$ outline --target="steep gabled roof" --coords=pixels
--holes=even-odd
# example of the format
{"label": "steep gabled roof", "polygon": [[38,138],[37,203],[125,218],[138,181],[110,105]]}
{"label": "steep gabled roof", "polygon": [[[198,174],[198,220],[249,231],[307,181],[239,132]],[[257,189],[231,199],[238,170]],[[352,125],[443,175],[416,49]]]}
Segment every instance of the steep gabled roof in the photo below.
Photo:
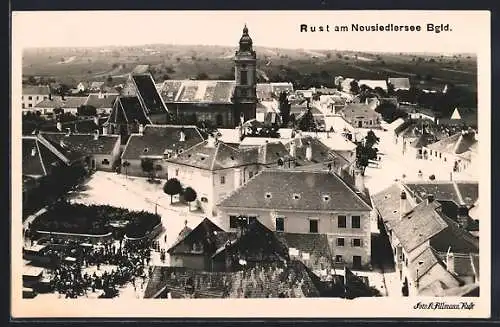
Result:
{"label": "steep gabled roof", "polygon": [[134,96],[119,96],[114,103],[113,108],[108,120],[109,123],[124,124],[132,124],[134,123],[146,125],[151,123],[148,117],[145,113],[138,98]]}
{"label": "steep gabled roof", "polygon": [[131,74],[131,79],[136,87],[137,95],[145,112],[147,115],[168,113],[168,111],[160,95],[159,94],[151,74]]}
{"label": "steep gabled roof", "polygon": [[372,209],[363,198],[354,191],[337,175],[333,173],[285,169],[277,170],[264,170],[244,185],[219,203],[219,207],[230,208],[234,207],[285,210],[328,211],[368,211]]}
{"label": "steep gabled roof", "polygon": [[119,95],[114,95],[103,94],[101,97],[97,94],[90,94],[84,104],[90,106],[92,106],[98,109],[107,108],[112,108],[114,103]]}
{"label": "steep gabled roof", "polygon": [[77,108],[85,104],[87,97],[65,97],[63,101],[62,98],[58,97],[56,98],[50,99],[46,99],[42,101],[35,106],[35,108],[54,108],[52,109],[59,108]]}
{"label": "steep gabled roof", "polygon": [[460,154],[465,152],[469,150],[477,141],[475,138],[474,134],[470,133],[471,134],[463,133],[457,133],[453,135],[443,139],[435,143],[431,144],[427,146],[428,149],[440,152],[454,154]]}

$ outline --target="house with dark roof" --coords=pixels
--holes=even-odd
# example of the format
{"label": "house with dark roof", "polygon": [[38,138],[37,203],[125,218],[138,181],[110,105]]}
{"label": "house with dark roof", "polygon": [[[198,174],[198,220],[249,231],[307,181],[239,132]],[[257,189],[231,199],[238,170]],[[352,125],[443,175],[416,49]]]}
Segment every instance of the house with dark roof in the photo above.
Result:
{"label": "house with dark roof", "polygon": [[22,108],[24,113],[26,108],[28,111],[42,101],[48,99],[50,94],[51,94],[49,85],[39,86],[23,85],[22,90]]}
{"label": "house with dark roof", "polygon": [[82,177],[85,173],[84,159],[83,154],[67,147],[62,143],[55,142],[47,138],[40,134],[26,135],[22,137],[22,164],[23,186],[23,213],[26,209],[36,207],[40,208],[46,196],[76,182],[78,178]]}
{"label": "house with dark roof", "polygon": [[104,82],[98,81],[94,81],[90,83],[89,90],[92,92],[97,92],[101,91],[102,87],[106,84]]}
{"label": "house with dark roof", "polygon": [[143,160],[152,160],[155,168],[153,173],[156,177],[168,179],[175,176],[169,174],[167,160],[185,151],[202,142],[206,137],[196,126],[160,125],[147,125],[143,127],[140,126],[138,133],[131,134],[125,146],[121,156],[122,170],[128,174],[134,176],[151,176],[151,172],[143,171]]}
{"label": "house with dark roof", "polygon": [[[459,210],[453,213],[449,206],[449,202],[456,201],[461,201],[462,194],[469,194],[472,198],[474,192],[470,186],[462,185],[461,191],[456,184],[447,189],[446,185],[431,186],[412,183],[403,185],[395,184],[377,194],[372,197],[372,202],[391,244],[394,256],[395,267],[399,274],[403,289],[410,295],[425,293],[432,289],[435,297],[448,290],[470,283],[476,283],[479,277],[478,268],[475,264],[479,255],[478,239],[466,230],[463,222],[471,220],[466,210]],[[424,193],[415,190],[422,188],[432,192]],[[470,202],[474,201],[471,197]]]}
{"label": "house with dark roof", "polygon": [[96,108],[97,114],[111,114],[113,107],[114,103],[118,97],[118,93],[114,94],[103,93],[101,92],[97,94],[89,94],[84,104],[86,106],[90,106]]}
{"label": "house with dark roof", "polygon": [[371,247],[370,238],[370,218],[371,206],[361,191],[352,187],[338,175],[332,172],[324,171],[307,171],[295,169],[266,169],[261,172],[221,201],[218,205],[220,213],[218,220],[221,227],[229,231],[235,231],[238,227],[238,222],[241,217],[246,217],[248,221],[256,219],[273,231],[279,232],[305,234],[326,234],[335,264],[359,267],[368,266],[370,262]]}
{"label": "house with dark roof", "polygon": [[152,123],[143,108],[137,96],[120,96],[114,101],[111,113],[106,121],[105,125],[108,129],[109,134],[117,134],[121,136],[122,144],[125,144],[132,133],[138,133],[140,124],[144,126]]}
{"label": "house with dark roof", "polygon": [[169,80],[165,81],[160,93],[163,100],[177,120],[195,124],[200,121],[206,121],[220,128],[233,128],[248,120],[256,118],[257,95],[256,90],[256,54],[253,48],[253,42],[248,33],[248,29],[245,25],[234,59],[235,73],[235,80]]}
{"label": "house with dark roof", "polygon": [[477,146],[478,142],[474,131],[470,130],[471,131],[463,131],[442,139],[436,142],[429,144],[423,148],[424,153],[427,152],[427,156],[423,156],[425,160],[435,162],[448,168],[450,172],[457,173],[466,170],[470,167],[476,165],[477,157]]}
{"label": "house with dark roof", "polygon": [[47,139],[55,143],[63,144],[67,147],[73,150],[81,153],[85,155],[85,161],[88,167],[92,170],[115,171],[117,164],[119,164],[120,154],[120,135],[101,135],[98,129],[93,133],[73,133],[69,131],[65,133],[41,132],[41,134]]}

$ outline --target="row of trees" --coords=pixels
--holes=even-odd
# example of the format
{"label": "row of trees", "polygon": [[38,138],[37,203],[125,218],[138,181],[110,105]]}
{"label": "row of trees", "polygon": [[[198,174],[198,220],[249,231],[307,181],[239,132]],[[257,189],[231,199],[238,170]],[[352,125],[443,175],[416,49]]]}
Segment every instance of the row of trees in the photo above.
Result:
{"label": "row of trees", "polygon": [[163,190],[165,194],[170,195],[171,199],[171,205],[173,202],[173,196],[178,195],[182,196],[185,201],[189,203],[189,208],[191,211],[191,203],[197,199],[197,193],[193,188],[189,187],[183,188],[179,180],[175,178],[171,178],[163,185]]}

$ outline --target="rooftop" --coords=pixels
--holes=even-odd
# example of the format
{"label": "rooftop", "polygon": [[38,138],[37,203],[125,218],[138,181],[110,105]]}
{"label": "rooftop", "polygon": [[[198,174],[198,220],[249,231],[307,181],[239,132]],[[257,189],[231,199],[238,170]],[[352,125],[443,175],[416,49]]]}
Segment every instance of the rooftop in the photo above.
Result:
{"label": "rooftop", "polygon": [[316,172],[285,169],[287,170],[265,170],[258,174],[245,185],[234,192],[221,202],[218,206],[227,208],[236,207],[283,210],[331,211],[355,210],[362,211],[371,211],[370,206],[337,175],[333,173],[323,172]]}
{"label": "rooftop", "polygon": [[136,96],[121,96],[114,102],[112,111],[109,117],[108,122],[112,123],[121,124],[130,124],[134,123],[146,125],[151,122],[148,117],[144,111],[139,100]]}
{"label": "rooftop", "polygon": [[[164,156],[166,150],[172,151],[172,155],[175,155],[181,148],[184,152],[204,140],[203,136],[199,129],[195,126],[165,125],[146,125],[142,134],[132,134],[129,139],[125,147],[122,157],[122,159],[138,159],[142,156]],[[184,133],[184,139],[181,141],[181,134]]]}
{"label": "rooftop", "polygon": [[168,111],[163,102],[157,90],[156,86],[152,77],[150,74],[132,74],[131,78],[137,90],[137,93],[145,107],[145,112],[149,115],[154,114],[158,114],[167,113]]}
{"label": "rooftop", "polygon": [[443,201],[452,201],[458,205],[464,204],[468,206],[474,205],[478,199],[478,182],[472,181],[425,181],[411,182],[409,181],[405,183],[405,188],[410,191],[410,194],[416,197],[417,201],[424,201],[427,197],[427,195],[433,195],[436,200]]}
{"label": "rooftop", "polygon": [[92,106],[98,109],[107,108],[112,108],[115,101],[118,97],[118,95],[112,95],[102,94],[101,96],[97,94],[90,94],[84,104],[90,106]]}
{"label": "rooftop", "polygon": [[454,154],[461,154],[465,152],[470,150],[473,145],[477,142],[473,133],[467,133],[457,133],[427,146],[428,149],[440,152]]}
{"label": "rooftop", "polygon": [[65,97],[63,101],[62,98],[58,97],[57,98],[47,99],[44,100],[39,103],[34,107],[37,108],[54,108],[52,109],[59,108],[77,108],[85,104],[87,97]]}
{"label": "rooftop", "polygon": [[403,89],[401,90],[410,89],[411,86],[409,78],[405,77],[402,78],[400,77],[396,78],[389,78],[388,81],[394,88],[394,90]]}
{"label": "rooftop", "polygon": [[65,133],[60,133],[42,132],[41,134],[47,139],[56,143],[64,142],[68,147],[75,151],[87,154],[102,154],[107,155],[111,154],[119,140],[119,136],[115,135],[100,135],[96,140],[93,134],[72,134],[68,135]]}
{"label": "rooftop", "polygon": [[49,95],[50,93],[50,89],[48,85],[39,86],[23,85],[22,90],[22,94],[25,95]]}

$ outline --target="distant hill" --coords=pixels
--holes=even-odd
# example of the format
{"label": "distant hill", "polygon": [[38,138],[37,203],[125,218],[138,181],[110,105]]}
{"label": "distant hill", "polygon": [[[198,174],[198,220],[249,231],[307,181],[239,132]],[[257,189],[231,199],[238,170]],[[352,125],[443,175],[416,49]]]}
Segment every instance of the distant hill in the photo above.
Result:
{"label": "distant hill", "polygon": [[[384,79],[388,77],[409,77],[414,84],[434,86],[449,83],[469,88],[475,92],[477,81],[477,62],[475,56],[464,54],[448,55],[442,54],[376,53],[328,50],[284,49],[257,46],[255,49],[258,57],[258,73],[260,81],[277,80],[291,81],[301,87],[316,86],[332,86],[335,75],[365,79]],[[197,45],[171,45],[152,44],[140,46],[118,46],[83,48],[36,48],[26,49],[23,54],[23,76],[42,76],[51,77],[63,83],[74,84],[82,80],[105,80],[110,76],[114,79],[122,79],[139,64],[149,64],[156,80],[193,78],[206,74],[211,79],[233,79],[233,67],[232,60],[236,47]]]}

